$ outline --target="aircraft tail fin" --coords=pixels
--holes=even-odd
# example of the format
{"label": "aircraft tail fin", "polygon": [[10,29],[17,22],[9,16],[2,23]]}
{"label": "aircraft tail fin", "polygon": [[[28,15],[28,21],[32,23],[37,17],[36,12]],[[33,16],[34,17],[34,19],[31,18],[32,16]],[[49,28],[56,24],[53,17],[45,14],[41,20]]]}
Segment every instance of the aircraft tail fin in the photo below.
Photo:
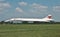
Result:
{"label": "aircraft tail fin", "polygon": [[52,15],[49,15],[43,19],[47,19],[45,18],[50,19],[52,18]]}

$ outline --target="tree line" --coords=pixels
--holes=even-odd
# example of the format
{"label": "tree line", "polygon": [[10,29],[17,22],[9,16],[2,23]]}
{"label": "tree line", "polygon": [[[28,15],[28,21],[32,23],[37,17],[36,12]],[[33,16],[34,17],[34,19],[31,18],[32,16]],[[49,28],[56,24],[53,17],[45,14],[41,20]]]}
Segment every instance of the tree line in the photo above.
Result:
{"label": "tree line", "polygon": [[[32,23],[35,24],[60,24],[60,22],[53,22],[55,21],[47,22],[40,22],[36,21]],[[7,22],[1,21],[0,24],[21,24],[19,23],[14,23],[13,21],[9,22],[11,21]],[[22,24],[27,24],[28,22],[27,21],[23,21]]]}

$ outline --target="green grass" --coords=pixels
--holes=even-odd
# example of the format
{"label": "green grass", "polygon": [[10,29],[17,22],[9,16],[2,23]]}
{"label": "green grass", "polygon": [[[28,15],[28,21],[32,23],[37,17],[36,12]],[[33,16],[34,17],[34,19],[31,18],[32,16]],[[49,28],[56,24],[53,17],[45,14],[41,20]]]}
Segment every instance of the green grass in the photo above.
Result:
{"label": "green grass", "polygon": [[18,24],[20,25],[16,24],[15,25],[11,24],[1,24],[0,27],[0,37],[60,37],[60,24]]}

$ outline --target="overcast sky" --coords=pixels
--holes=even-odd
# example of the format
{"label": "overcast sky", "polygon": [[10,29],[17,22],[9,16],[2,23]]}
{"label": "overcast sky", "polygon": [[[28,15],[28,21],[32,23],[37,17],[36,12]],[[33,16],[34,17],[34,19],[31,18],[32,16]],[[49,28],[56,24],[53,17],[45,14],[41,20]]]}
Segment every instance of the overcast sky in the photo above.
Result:
{"label": "overcast sky", "polygon": [[0,0],[0,21],[12,18],[16,18],[16,17],[20,18],[18,17],[25,18],[42,18],[50,14],[52,15],[53,19],[55,19],[55,21],[60,21],[60,0]]}

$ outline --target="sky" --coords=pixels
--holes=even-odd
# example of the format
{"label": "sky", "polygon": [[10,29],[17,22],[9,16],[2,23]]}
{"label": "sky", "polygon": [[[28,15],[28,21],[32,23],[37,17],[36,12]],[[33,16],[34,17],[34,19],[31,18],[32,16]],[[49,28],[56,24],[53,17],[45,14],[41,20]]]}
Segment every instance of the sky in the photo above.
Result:
{"label": "sky", "polygon": [[52,17],[55,21],[59,21],[60,23],[60,0],[0,0],[0,21],[5,20],[12,18],[43,18],[50,14],[52,15]]}

